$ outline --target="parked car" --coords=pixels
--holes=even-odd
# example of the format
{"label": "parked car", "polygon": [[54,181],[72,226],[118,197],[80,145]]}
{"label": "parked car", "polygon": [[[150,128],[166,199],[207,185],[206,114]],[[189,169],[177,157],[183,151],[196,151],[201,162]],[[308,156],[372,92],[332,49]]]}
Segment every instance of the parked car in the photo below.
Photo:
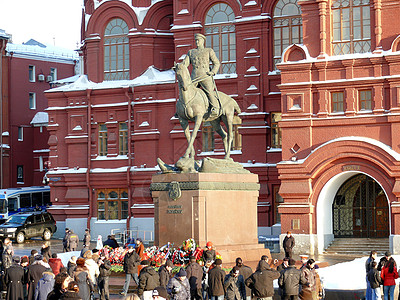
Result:
{"label": "parked car", "polygon": [[56,223],[53,217],[49,212],[43,211],[39,211],[35,212],[24,212],[15,214],[9,217],[6,222],[0,225],[0,238],[4,238],[8,237],[16,240],[17,243],[24,243],[25,239],[28,239],[34,237],[41,237],[45,240],[49,240],[56,231],[57,230]]}

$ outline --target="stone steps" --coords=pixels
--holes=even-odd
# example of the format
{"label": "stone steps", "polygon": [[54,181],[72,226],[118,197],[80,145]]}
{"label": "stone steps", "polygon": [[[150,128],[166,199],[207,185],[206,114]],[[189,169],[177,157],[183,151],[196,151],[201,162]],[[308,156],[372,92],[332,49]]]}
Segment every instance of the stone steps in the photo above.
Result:
{"label": "stone steps", "polygon": [[336,238],[331,244],[324,252],[324,254],[332,254],[345,255],[362,256],[369,255],[371,250],[376,250],[378,253],[378,255],[383,255],[384,252],[389,251],[389,238]]}

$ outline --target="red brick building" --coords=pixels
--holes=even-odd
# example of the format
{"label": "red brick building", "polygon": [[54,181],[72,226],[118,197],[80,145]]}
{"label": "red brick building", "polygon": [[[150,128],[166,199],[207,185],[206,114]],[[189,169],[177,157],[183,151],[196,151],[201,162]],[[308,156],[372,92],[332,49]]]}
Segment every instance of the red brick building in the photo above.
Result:
{"label": "red brick building", "polygon": [[5,46],[1,50],[2,64],[1,63],[2,77],[0,81],[2,85],[2,110],[0,114],[2,119],[1,137],[3,154],[0,160],[0,166],[2,182],[1,188],[43,185],[43,179],[49,158],[48,135],[46,128],[48,121],[48,114],[44,111],[47,107],[47,100],[44,95],[44,91],[49,89],[51,81],[74,75],[78,59],[77,52],[44,45],[33,40],[29,41],[22,45],[12,43],[11,36],[3,32],[0,42]]}
{"label": "red brick building", "polygon": [[[86,74],[73,84],[48,91],[50,143],[53,213],[68,226],[78,230],[90,225],[95,236],[108,234],[111,228],[153,230],[153,208],[149,187],[151,175],[155,173],[157,156],[172,164],[183,154],[186,142],[178,121],[174,116],[177,91],[174,75],[169,69],[175,60],[180,62],[189,49],[194,48],[194,33],[201,33],[207,36],[206,46],[213,47],[222,64],[216,79],[218,89],[232,96],[242,109],[241,120],[237,120],[235,146],[231,157],[258,175],[261,185],[258,209],[259,234],[279,235],[272,225],[282,223],[282,233],[291,230],[296,237],[298,250],[311,252],[322,251],[336,237],[390,237],[393,252],[398,252],[395,243],[400,226],[396,225],[398,216],[397,187],[399,152],[396,131],[398,120],[398,17],[400,6],[395,0],[324,0],[320,1],[294,0],[231,0],[143,1],[135,0],[113,1],[94,1],[86,0],[82,24],[83,54]],[[222,151],[221,141],[213,135],[206,123],[195,144],[199,158],[206,156],[221,157]]]}

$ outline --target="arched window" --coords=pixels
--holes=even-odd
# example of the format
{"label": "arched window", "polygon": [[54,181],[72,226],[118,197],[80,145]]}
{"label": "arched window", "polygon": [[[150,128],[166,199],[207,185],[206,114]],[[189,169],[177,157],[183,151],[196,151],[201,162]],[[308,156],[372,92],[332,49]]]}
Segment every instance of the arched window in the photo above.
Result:
{"label": "arched window", "polygon": [[332,0],[333,32],[333,41],[332,43],[334,55],[340,55],[352,53],[365,53],[371,51],[371,37],[370,14],[370,7],[369,0]]}
{"label": "arched window", "polygon": [[104,80],[120,80],[129,79],[129,43],[127,35],[129,30],[126,22],[121,19],[117,18],[110,21],[107,26],[104,33]]}
{"label": "arched window", "polygon": [[235,26],[233,23],[235,16],[231,7],[224,3],[219,3],[212,6],[206,14],[205,23],[206,46],[213,48],[221,64],[219,73],[225,74],[236,73],[236,47]]}
{"label": "arched window", "polygon": [[300,7],[297,3],[297,0],[279,0],[276,5],[274,10],[273,21],[274,54],[274,65],[281,62],[281,56],[284,49],[293,44],[302,44],[302,22],[301,11]]}

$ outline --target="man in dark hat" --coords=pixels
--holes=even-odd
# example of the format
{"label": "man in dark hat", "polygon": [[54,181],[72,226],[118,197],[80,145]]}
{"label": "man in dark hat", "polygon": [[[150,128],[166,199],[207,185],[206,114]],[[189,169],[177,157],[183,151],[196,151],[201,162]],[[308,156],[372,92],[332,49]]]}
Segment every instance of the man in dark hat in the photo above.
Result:
{"label": "man in dark hat", "polygon": [[159,275],[158,274],[150,264],[149,260],[144,260],[140,263],[144,266],[140,272],[139,277],[138,296],[140,297],[147,298],[151,297],[152,293],[153,290],[160,285]]}
{"label": "man in dark hat", "polygon": [[215,262],[215,267],[211,269],[208,273],[208,279],[209,293],[211,297],[211,300],[223,300],[224,298],[224,280],[226,275],[225,271],[222,270],[222,260],[220,259],[216,259]]}
{"label": "man in dark hat", "polygon": [[377,269],[379,271],[381,271],[383,267],[387,265],[390,261],[393,261],[395,265],[396,270],[397,269],[397,265],[394,259],[389,251],[386,251],[384,254],[384,255],[380,260],[378,264]]}
{"label": "man in dark hat", "polygon": [[189,260],[189,264],[186,269],[188,281],[189,281],[190,287],[191,300],[201,300],[202,298],[202,284],[203,270],[201,266],[196,262],[196,258],[194,256],[190,256]]}
{"label": "man in dark hat", "polygon": [[187,278],[187,273],[182,267],[173,278],[171,278],[167,286],[167,291],[173,300],[186,300],[190,299],[190,286],[189,282]]}
{"label": "man in dark hat", "polygon": [[123,291],[119,294],[125,295],[126,297],[127,291],[128,293],[131,277],[135,281],[136,285],[139,285],[138,270],[138,266],[140,263],[140,258],[134,250],[134,246],[129,246],[128,250],[124,257],[124,260],[123,269],[126,275],[125,282],[123,289]]}
{"label": "man in dark hat", "polygon": [[24,272],[23,268],[19,265],[20,263],[20,257],[18,256],[13,256],[12,259],[12,264],[7,270],[5,276],[5,283],[7,287],[7,299],[24,299],[23,290]]}

